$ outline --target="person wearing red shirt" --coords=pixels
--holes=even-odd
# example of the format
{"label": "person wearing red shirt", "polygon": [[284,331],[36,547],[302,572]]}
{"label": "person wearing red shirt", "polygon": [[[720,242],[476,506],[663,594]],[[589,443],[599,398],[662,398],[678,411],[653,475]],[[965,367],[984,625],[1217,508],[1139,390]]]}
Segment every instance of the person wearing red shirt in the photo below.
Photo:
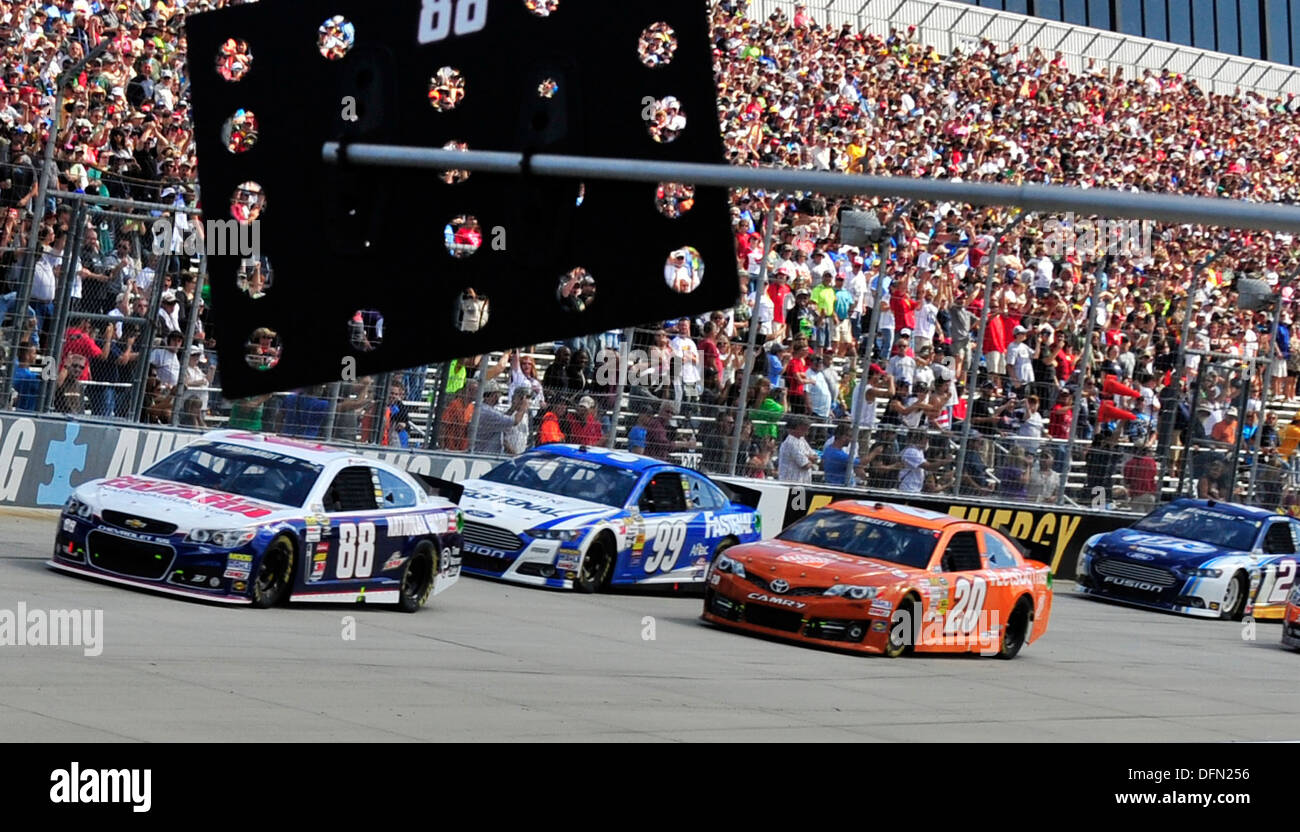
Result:
{"label": "person wearing red shirt", "polygon": [[1125,463],[1122,469],[1122,474],[1133,508],[1144,511],[1149,511],[1154,508],[1156,499],[1156,479],[1158,472],[1157,464],[1151,456],[1148,448],[1140,446],[1136,450],[1136,454]]}
{"label": "person wearing red shirt", "polygon": [[594,399],[589,396],[583,396],[578,400],[576,411],[568,417],[568,423],[565,428],[568,441],[575,444],[591,446],[599,446],[603,443],[604,433],[600,424],[595,415],[596,404]]}
{"label": "person wearing red shirt", "polygon": [[808,412],[804,387],[806,380],[808,347],[804,340],[795,340],[793,350],[793,356],[785,368],[783,373],[787,390],[787,403],[789,412],[797,414],[804,414]]}
{"label": "person wearing red shirt", "polygon": [[989,373],[996,375],[1006,375],[1006,351],[1013,338],[1014,327],[1018,324],[1019,318],[1003,311],[989,316],[982,347],[986,366]]}
{"label": "person wearing red shirt", "polygon": [[1068,440],[1074,416],[1074,406],[1072,394],[1065,390],[1059,396],[1056,404],[1050,414],[1048,428],[1048,435],[1055,439]]}
{"label": "person wearing red shirt", "polygon": [[918,302],[905,294],[906,280],[895,279],[891,288],[890,306],[894,316],[896,330],[901,332],[904,328],[913,332],[916,327],[916,321],[915,310],[920,307]]}
{"label": "person wearing red shirt", "polygon": [[[717,328],[711,320],[704,324],[701,337],[697,342],[703,361],[703,367],[713,366],[714,370],[713,378],[717,380],[714,392],[720,391],[724,374],[724,365],[721,353],[717,344]],[[709,377],[708,373],[704,372],[705,379]]]}
{"label": "person wearing red shirt", "polygon": [[88,359],[80,375],[80,381],[89,381],[91,377],[88,360],[99,360],[108,352],[112,338],[116,331],[113,322],[106,323],[101,334],[102,344],[96,343],[91,333],[90,319],[80,318],[67,330],[60,363],[61,370],[70,355],[79,355]]}
{"label": "person wearing red shirt", "polygon": [[767,294],[773,303],[773,322],[774,326],[784,327],[786,320],[785,298],[791,291],[788,281],[790,275],[787,267],[782,267],[772,274],[766,289]]}

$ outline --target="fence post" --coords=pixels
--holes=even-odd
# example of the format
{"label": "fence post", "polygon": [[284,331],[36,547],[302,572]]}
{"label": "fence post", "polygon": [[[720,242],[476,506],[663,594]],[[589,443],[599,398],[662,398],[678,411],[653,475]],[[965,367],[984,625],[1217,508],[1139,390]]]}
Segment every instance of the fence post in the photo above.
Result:
{"label": "fence post", "polygon": [[[201,267],[197,276],[194,300],[190,307],[182,349],[186,352],[181,361],[181,372],[177,384],[177,392],[173,399],[172,426],[178,425],[182,402],[182,398],[188,386],[185,377],[188,367],[188,352],[193,342],[198,320],[198,305],[201,300],[202,292],[205,282],[207,261],[205,256],[201,261]],[[181,291],[180,287],[175,287],[173,291]]]}
{"label": "fence post", "polygon": [[623,330],[621,337],[619,365],[616,375],[617,389],[614,398],[610,426],[605,439],[605,447],[612,450],[615,446],[620,416],[624,411],[627,394],[631,344],[634,334],[634,327],[628,327]]}
{"label": "fence post", "polygon": [[[1298,273],[1292,273],[1286,281],[1279,282],[1269,344],[1269,359],[1265,366],[1261,395],[1262,402],[1259,425],[1252,439],[1252,458],[1246,498],[1247,503],[1253,503],[1256,491],[1256,481],[1259,464],[1258,454],[1261,446],[1264,418],[1267,411],[1267,403],[1270,399],[1270,387],[1272,379],[1273,353],[1276,348],[1277,335],[1280,327],[1283,304],[1281,292],[1283,287],[1295,279]],[[1234,467],[1237,462],[1234,456]]]}
{"label": "fence post", "polygon": [[[473,376],[476,380],[475,399],[467,436],[467,443],[466,452],[473,454],[474,452],[480,418],[481,409],[483,405],[484,387],[486,380],[487,367],[490,359],[490,354],[485,353],[479,357],[479,362]],[[470,381],[467,373],[466,384]]]}
{"label": "fence post", "polygon": [[989,256],[990,258],[986,274],[979,332],[978,336],[971,341],[972,353],[967,375],[966,394],[967,405],[956,465],[956,477],[954,483],[954,496],[960,496],[965,463],[972,429],[973,403],[978,383],[978,371],[983,359],[983,346],[992,304],[992,296],[997,268],[997,261],[999,254],[999,238],[1013,230],[1019,223],[1032,215],[1027,213],[1016,217],[994,236]]}
{"label": "fence post", "polygon": [[775,195],[764,222],[764,233],[763,254],[760,264],[759,281],[756,289],[754,309],[750,316],[746,360],[742,368],[742,379],[737,406],[737,412],[727,470],[730,476],[735,476],[738,462],[739,450],[744,421],[747,416],[749,388],[752,378],[753,365],[756,359],[755,350],[760,324],[758,320],[758,310],[768,282],[768,272],[776,210],[781,200],[779,195]]}
{"label": "fence post", "polygon": [[[153,278],[149,288],[150,302],[142,334],[142,340],[145,350],[142,356],[134,396],[132,421],[141,419],[144,396],[154,346],[153,342],[162,291],[163,277],[169,267],[170,252],[165,251],[159,255]],[[136,255],[139,259],[143,270],[145,255],[141,252]],[[138,237],[136,243],[142,246],[144,241]]]}
{"label": "fence post", "polygon": [[[63,261],[61,265],[62,279],[58,289],[55,325],[50,331],[49,356],[56,368],[62,366],[62,354],[72,299],[71,292],[76,273],[80,266],[80,247],[85,218],[85,203],[78,203],[74,206],[71,224],[64,242]],[[57,377],[51,380],[48,373],[43,373],[39,412],[50,413],[57,384]]]}
{"label": "fence post", "polygon": [[[1197,283],[1203,270],[1209,266],[1222,252],[1222,248],[1211,253],[1195,267],[1190,278],[1186,295],[1186,309],[1178,355],[1178,375],[1179,397],[1175,404],[1180,403],[1188,375],[1187,356],[1187,349],[1191,331],[1191,323],[1195,315],[1194,302]],[[1168,453],[1161,456],[1158,473],[1159,491],[1158,498],[1163,495],[1167,470],[1167,460],[1172,458],[1172,449],[1174,437],[1171,432]],[[1186,468],[1190,461],[1189,441],[1180,442],[1183,460],[1180,469],[1179,480],[1175,496],[1181,495],[1185,482]],[[1195,409],[1198,397],[1195,393],[1190,403],[1192,410],[1189,414],[1189,424],[1186,436],[1190,437],[1190,423],[1195,417]]]}
{"label": "fence post", "polygon": [[1080,424],[1084,398],[1084,382],[1091,373],[1092,353],[1092,336],[1095,330],[1101,287],[1101,277],[1104,272],[1106,260],[1104,255],[1098,262],[1093,284],[1092,292],[1087,312],[1088,322],[1085,332],[1084,351],[1078,364],[1079,372],[1078,390],[1075,396],[1074,411],[1068,433],[1066,449],[1066,463],[1058,484],[1057,505],[1064,504],[1066,489],[1072,468],[1074,448]]}

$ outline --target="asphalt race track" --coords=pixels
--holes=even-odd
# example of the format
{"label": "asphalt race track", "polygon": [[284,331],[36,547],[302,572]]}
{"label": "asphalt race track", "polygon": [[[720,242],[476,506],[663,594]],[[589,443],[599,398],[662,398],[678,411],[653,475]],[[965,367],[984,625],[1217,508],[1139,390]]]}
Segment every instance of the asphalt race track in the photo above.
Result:
{"label": "asphalt race track", "polygon": [[[29,512],[0,514],[0,609],[103,609],[103,654],[89,658],[80,647],[0,647],[0,741],[300,741],[511,740],[657,741],[1072,740],[1179,741],[1290,740],[1300,738],[1295,692],[1300,656],[1278,648],[1279,626],[1260,622],[1256,642],[1242,640],[1243,624],[1186,619],[1074,598],[1059,584],[1050,632],[1012,662],[974,657],[881,659],[802,648],[717,630],[699,622],[700,601],[696,598],[560,594],[465,578],[415,616],[377,608],[307,606],[266,611],[221,607],[145,593],[55,573],[44,566],[55,520]],[[344,616],[355,616],[355,641],[343,640]],[[654,640],[644,640],[646,615],[654,618]]]}

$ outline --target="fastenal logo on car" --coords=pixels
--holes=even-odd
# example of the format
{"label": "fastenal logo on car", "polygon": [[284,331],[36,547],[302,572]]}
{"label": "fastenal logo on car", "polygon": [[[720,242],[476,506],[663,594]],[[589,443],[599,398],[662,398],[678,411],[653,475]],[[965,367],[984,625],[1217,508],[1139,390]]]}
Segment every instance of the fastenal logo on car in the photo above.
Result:
{"label": "fastenal logo on car", "polygon": [[49,646],[81,646],[85,656],[96,657],[102,654],[103,610],[50,610],[28,609],[25,603],[19,602],[16,610],[0,609],[0,647]]}
{"label": "fastenal logo on car", "polygon": [[151,769],[81,769],[79,763],[72,762],[69,769],[56,769],[51,772],[50,799],[52,803],[85,803],[130,804],[133,812],[141,813],[151,811]]}

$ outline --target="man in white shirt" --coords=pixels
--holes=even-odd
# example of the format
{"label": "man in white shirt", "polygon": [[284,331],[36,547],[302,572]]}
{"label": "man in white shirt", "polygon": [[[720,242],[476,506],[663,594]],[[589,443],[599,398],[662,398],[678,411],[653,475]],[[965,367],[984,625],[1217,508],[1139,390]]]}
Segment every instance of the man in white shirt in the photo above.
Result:
{"label": "man in white shirt", "polygon": [[1018,325],[1013,330],[1014,340],[1008,347],[1006,352],[1007,370],[1015,387],[1022,388],[1034,382],[1035,378],[1032,365],[1032,359],[1037,355],[1036,351],[1031,351],[1026,341],[1028,331],[1025,327]]}
{"label": "man in white shirt", "polygon": [[778,478],[783,482],[812,483],[812,472],[817,463],[817,456],[806,439],[810,424],[806,418],[795,416],[789,420],[788,433],[779,450]]}
{"label": "man in white shirt", "polygon": [[680,324],[679,334],[672,339],[671,344],[673,358],[680,368],[674,387],[675,398],[680,407],[682,402],[698,402],[703,386],[702,360],[698,347],[690,336],[690,318],[682,318]]}

